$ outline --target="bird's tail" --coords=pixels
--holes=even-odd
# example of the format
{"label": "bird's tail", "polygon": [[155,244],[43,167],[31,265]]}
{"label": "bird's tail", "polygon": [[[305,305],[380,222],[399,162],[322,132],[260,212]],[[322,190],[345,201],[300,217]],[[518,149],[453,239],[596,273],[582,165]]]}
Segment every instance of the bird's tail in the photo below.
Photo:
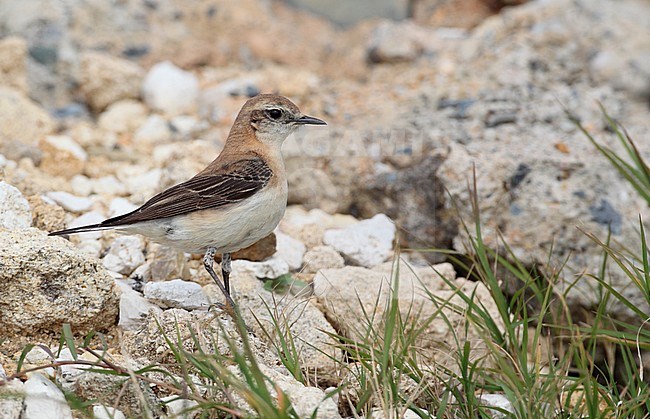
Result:
{"label": "bird's tail", "polygon": [[67,235],[79,233],[97,231],[115,228],[116,227],[104,225],[100,224],[96,224],[66,229],[49,233],[48,235],[51,236]]}

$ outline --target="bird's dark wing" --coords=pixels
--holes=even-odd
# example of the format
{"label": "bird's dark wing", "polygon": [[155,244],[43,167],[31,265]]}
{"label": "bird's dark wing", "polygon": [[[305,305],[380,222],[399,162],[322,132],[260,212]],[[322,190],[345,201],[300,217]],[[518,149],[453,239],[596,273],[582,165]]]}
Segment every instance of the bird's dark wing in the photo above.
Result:
{"label": "bird's dark wing", "polygon": [[269,166],[259,157],[237,161],[230,164],[218,173],[213,174],[201,173],[187,181],[172,187],[154,196],[139,208],[129,213],[106,220],[99,224],[81,227],[50,233],[50,235],[57,235],[68,234],[105,229],[133,223],[175,216],[195,211],[220,207],[239,202],[251,196],[268,184],[273,174]]}
{"label": "bird's dark wing", "polygon": [[139,208],[130,213],[107,220],[100,224],[107,226],[114,226],[175,216],[195,211],[219,207],[241,201],[251,196],[268,184],[273,174],[268,165],[260,158],[253,158],[239,161],[229,164],[225,172],[217,174],[200,174],[187,181],[172,187],[153,197]]}

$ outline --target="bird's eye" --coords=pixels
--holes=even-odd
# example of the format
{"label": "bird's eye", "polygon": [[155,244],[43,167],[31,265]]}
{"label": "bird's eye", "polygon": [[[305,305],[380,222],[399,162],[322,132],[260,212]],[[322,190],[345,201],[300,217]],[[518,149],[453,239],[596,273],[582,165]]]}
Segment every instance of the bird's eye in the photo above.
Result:
{"label": "bird's eye", "polygon": [[280,109],[274,109],[269,109],[267,112],[267,114],[271,119],[276,120],[277,120],[282,117],[283,113],[284,112]]}

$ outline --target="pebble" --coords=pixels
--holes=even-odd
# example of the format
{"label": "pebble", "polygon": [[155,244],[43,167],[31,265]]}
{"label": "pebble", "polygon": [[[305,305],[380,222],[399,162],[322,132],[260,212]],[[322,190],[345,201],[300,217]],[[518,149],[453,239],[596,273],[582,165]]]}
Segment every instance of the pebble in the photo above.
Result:
{"label": "pebble", "polygon": [[141,102],[129,99],[111,104],[98,118],[98,126],[107,132],[116,133],[129,133],[135,130],[144,123],[147,117],[147,108]]}
{"label": "pebble", "polygon": [[161,401],[165,403],[165,407],[167,411],[168,417],[188,419],[192,418],[198,415],[199,411],[195,410],[190,411],[190,409],[194,409],[199,404],[195,401],[186,399],[180,399],[174,395],[161,398]]}
{"label": "pebble", "polygon": [[276,245],[277,251],[276,255],[287,263],[289,267],[289,269],[293,271],[298,270],[302,267],[304,257],[306,250],[306,246],[301,241],[297,240],[286,234],[276,231]]}
{"label": "pebble", "polygon": [[121,411],[112,407],[107,406],[103,405],[93,405],[93,419],[126,419],[125,414]]}
{"label": "pebble", "polygon": [[145,102],[151,109],[165,113],[172,116],[190,113],[196,110],[199,92],[199,83],[197,77],[193,74],[177,67],[169,61],[165,61],[154,65],[149,71],[144,81],[142,89]]}
{"label": "pebble", "polygon": [[43,141],[54,148],[61,152],[67,153],[71,155],[77,159],[81,161],[85,161],[88,159],[88,155],[84,149],[75,141],[70,137],[62,135],[49,135],[44,137]]}
{"label": "pebble", "polygon": [[92,188],[94,193],[104,195],[115,196],[126,195],[126,188],[123,183],[119,181],[116,177],[112,175],[108,175],[92,180]]}
{"label": "pebble", "polygon": [[171,131],[168,123],[164,118],[159,115],[154,114],[149,116],[147,119],[136,131],[133,138],[135,143],[142,143],[152,145],[167,142],[171,137]]}
{"label": "pebble", "polygon": [[[51,363],[54,359],[47,351],[40,346],[34,346],[25,356],[25,361],[30,364],[41,365]],[[49,377],[54,377],[56,371],[51,367],[43,369],[39,371]]]}
{"label": "pebble", "polygon": [[23,414],[19,417],[23,419],[40,419],[45,418],[72,419],[72,413],[61,390],[52,382],[43,375],[39,373],[32,373],[24,384],[23,388],[25,393],[24,406]]}
{"label": "pebble", "polygon": [[290,269],[288,263],[277,255],[277,254],[263,261],[255,262],[244,260],[236,260],[232,261],[232,266],[233,270],[242,270],[250,272],[257,278],[265,278],[274,279],[286,274],[289,273]]}
{"label": "pebble", "polygon": [[341,253],[354,264],[366,267],[373,267],[383,262],[392,255],[393,247],[393,242],[395,238],[396,230],[395,224],[385,214],[378,214],[373,217],[343,229],[334,229],[325,231],[323,240],[325,244],[329,245]]}
{"label": "pebble", "polygon": [[198,119],[192,116],[186,115],[180,115],[171,119],[170,124],[173,131],[182,137],[190,135],[196,128],[200,126]]}
{"label": "pebble", "polygon": [[61,191],[51,191],[46,194],[46,196],[55,201],[59,205],[69,212],[73,212],[78,213],[84,212],[90,209],[93,203],[91,199],[84,197],[76,196],[67,192]]}
{"label": "pebble", "polygon": [[70,183],[73,193],[79,196],[85,197],[89,196],[92,192],[93,188],[93,184],[91,180],[87,176],[78,174],[73,176]]}
{"label": "pebble", "polygon": [[150,311],[153,310],[158,314],[162,312],[159,307],[151,303],[138,292],[131,288],[126,281],[120,280],[115,280],[121,291],[119,306],[119,317],[118,326],[125,330],[137,330],[143,323]]}
{"label": "pebble", "polygon": [[126,275],[130,274],[139,266],[145,263],[144,248],[144,244],[141,238],[137,236],[123,236],[115,239],[112,244],[108,252],[102,261],[103,265],[110,271]]}
{"label": "pebble", "polygon": [[[502,394],[482,394],[477,397],[487,408],[486,410],[492,418],[504,418],[510,416],[503,412],[509,412],[514,414],[514,409],[511,402]],[[493,407],[497,409],[490,409],[489,407]]]}
{"label": "pebble", "polygon": [[[96,211],[90,211],[74,219],[68,226],[68,228],[73,228],[82,226],[87,225],[96,224],[102,222],[106,217],[102,214]],[[81,233],[76,236],[82,240],[95,240],[101,238],[103,232],[99,231],[95,231],[91,232]]]}
{"label": "pebble", "polygon": [[112,199],[109,205],[109,217],[114,217],[120,215],[126,214],[138,208],[138,206],[131,203],[128,199],[120,197]]}
{"label": "pebble", "polygon": [[317,246],[307,251],[304,257],[305,264],[304,271],[306,273],[315,273],[322,269],[336,269],[344,267],[344,259],[335,249],[330,246]]}
{"label": "pebble", "polygon": [[17,188],[3,181],[0,181],[0,227],[11,230],[20,230],[30,228],[32,221],[32,216],[30,206],[27,200]]}
{"label": "pebble", "polygon": [[151,301],[163,308],[178,308],[187,310],[206,309],[210,306],[207,296],[201,286],[194,282],[175,279],[175,280],[160,282],[150,282],[144,285],[144,296]]}

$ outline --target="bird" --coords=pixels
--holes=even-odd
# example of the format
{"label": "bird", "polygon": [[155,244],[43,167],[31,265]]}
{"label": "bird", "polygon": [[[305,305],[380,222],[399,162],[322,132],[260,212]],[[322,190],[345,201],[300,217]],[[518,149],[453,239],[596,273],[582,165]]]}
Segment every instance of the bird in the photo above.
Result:
{"label": "bird", "polygon": [[[276,228],[284,214],[287,205],[288,185],[281,147],[285,139],[298,128],[304,125],[326,125],[326,121],[303,114],[295,104],[285,97],[274,94],[259,94],[245,102],[235,119],[221,153],[204,169],[190,179],[162,191],[131,212],[108,219],[100,223],[51,232],[49,236],[57,236],[111,229],[119,233],[144,235],[153,241],[188,253],[203,254],[203,266],[225,296],[226,308],[234,309],[235,305],[230,293],[231,253],[249,246],[267,236]],[[222,254],[222,282],[212,267],[216,253]]]}

